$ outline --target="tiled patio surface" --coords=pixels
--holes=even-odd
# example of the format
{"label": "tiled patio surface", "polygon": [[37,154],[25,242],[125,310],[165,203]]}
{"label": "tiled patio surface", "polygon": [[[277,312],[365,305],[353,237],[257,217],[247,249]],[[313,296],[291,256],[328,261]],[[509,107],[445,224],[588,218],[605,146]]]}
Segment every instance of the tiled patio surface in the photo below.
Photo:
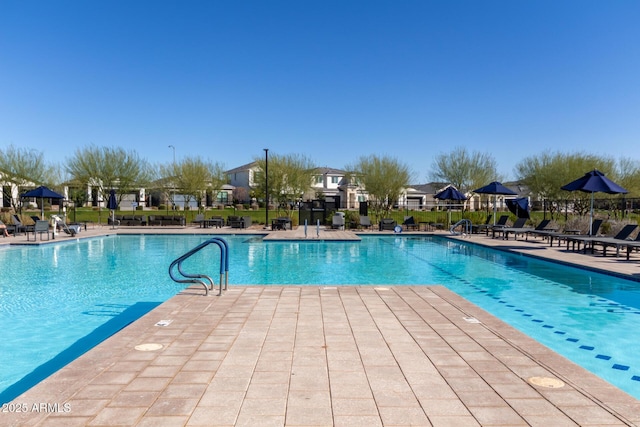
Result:
{"label": "tiled patio surface", "polygon": [[[0,425],[79,426],[123,425],[150,426],[411,426],[535,425],[548,426],[579,425],[640,425],[640,402],[572,363],[441,286],[388,286],[317,286],[233,286],[221,297],[203,297],[201,289],[185,290],[16,399],[13,403],[25,406],[27,413],[0,413]],[[501,246],[505,249],[534,253],[595,266],[608,264],[637,275],[640,262],[588,256],[548,248],[545,243],[506,242],[473,235],[471,242]],[[328,231],[319,238],[353,238],[353,232]],[[157,231],[183,233],[217,232],[189,228]],[[302,238],[299,230],[273,233],[286,238]],[[145,344],[161,344],[161,348],[145,352],[135,348]],[[117,233],[155,231],[118,229]],[[84,236],[114,231],[97,229]],[[532,384],[531,378],[542,378],[543,385]],[[166,326],[156,325],[164,319],[172,321]],[[550,380],[562,380],[561,387]]]}

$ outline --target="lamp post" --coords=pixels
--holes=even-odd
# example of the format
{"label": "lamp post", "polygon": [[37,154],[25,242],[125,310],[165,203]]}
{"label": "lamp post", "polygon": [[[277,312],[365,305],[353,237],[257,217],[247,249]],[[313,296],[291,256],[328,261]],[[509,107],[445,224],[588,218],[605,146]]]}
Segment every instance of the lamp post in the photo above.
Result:
{"label": "lamp post", "polygon": [[264,152],[265,150],[265,229],[268,229],[268,221],[269,205],[268,182],[268,153],[269,149],[265,147]]}
{"label": "lamp post", "polygon": [[[173,151],[173,168],[174,168],[173,172],[175,173],[176,158],[175,151],[175,146],[173,145],[169,145],[168,148],[171,148]],[[172,189],[171,196],[172,211],[175,210],[175,204],[174,200],[175,196],[174,197],[174,192]],[[167,205],[167,214],[168,212],[168,203]],[[173,186],[175,189],[175,182]]]}

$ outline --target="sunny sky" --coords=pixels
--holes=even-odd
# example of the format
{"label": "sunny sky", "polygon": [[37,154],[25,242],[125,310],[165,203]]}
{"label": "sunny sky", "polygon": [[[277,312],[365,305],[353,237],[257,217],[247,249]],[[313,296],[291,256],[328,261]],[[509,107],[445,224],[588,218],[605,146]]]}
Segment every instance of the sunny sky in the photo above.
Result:
{"label": "sunny sky", "polygon": [[319,166],[343,168],[368,154],[392,155],[407,164],[415,173],[415,183],[428,182],[434,155],[461,146],[493,155],[506,179],[514,178],[513,166],[523,158],[546,151],[582,152],[640,159],[640,0],[433,1],[265,0],[146,1],[122,0],[0,0],[0,148],[12,145],[41,151],[53,162],[62,162],[83,145],[118,146],[134,150],[151,162],[172,162],[174,145],[176,157],[199,156],[234,168],[264,155],[264,147],[276,154],[304,153]]}

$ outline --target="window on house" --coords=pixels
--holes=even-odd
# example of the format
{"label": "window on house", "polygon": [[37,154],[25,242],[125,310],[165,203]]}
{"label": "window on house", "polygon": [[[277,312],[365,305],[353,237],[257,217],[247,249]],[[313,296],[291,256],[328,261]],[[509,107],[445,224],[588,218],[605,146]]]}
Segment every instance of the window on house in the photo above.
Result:
{"label": "window on house", "polygon": [[322,184],[323,182],[323,177],[320,175],[316,176],[315,175],[314,180],[315,184]]}
{"label": "window on house", "polygon": [[331,179],[331,183],[334,184],[338,184],[340,179],[339,178],[341,177],[336,176],[332,176]]}
{"label": "window on house", "polygon": [[217,194],[217,202],[220,203],[227,204],[228,202],[228,192],[224,191],[222,191]]}

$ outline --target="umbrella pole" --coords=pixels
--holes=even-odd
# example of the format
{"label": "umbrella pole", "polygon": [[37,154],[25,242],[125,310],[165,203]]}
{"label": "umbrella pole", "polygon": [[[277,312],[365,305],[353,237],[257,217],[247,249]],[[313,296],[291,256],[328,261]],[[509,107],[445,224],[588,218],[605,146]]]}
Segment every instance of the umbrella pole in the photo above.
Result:
{"label": "umbrella pole", "polygon": [[594,192],[592,192],[591,195],[590,219],[589,230],[589,236],[592,236],[592,225],[593,221],[594,205]]}
{"label": "umbrella pole", "polygon": [[494,227],[496,225],[496,221],[497,203],[497,195],[495,195],[494,198],[493,215],[493,223]]}

